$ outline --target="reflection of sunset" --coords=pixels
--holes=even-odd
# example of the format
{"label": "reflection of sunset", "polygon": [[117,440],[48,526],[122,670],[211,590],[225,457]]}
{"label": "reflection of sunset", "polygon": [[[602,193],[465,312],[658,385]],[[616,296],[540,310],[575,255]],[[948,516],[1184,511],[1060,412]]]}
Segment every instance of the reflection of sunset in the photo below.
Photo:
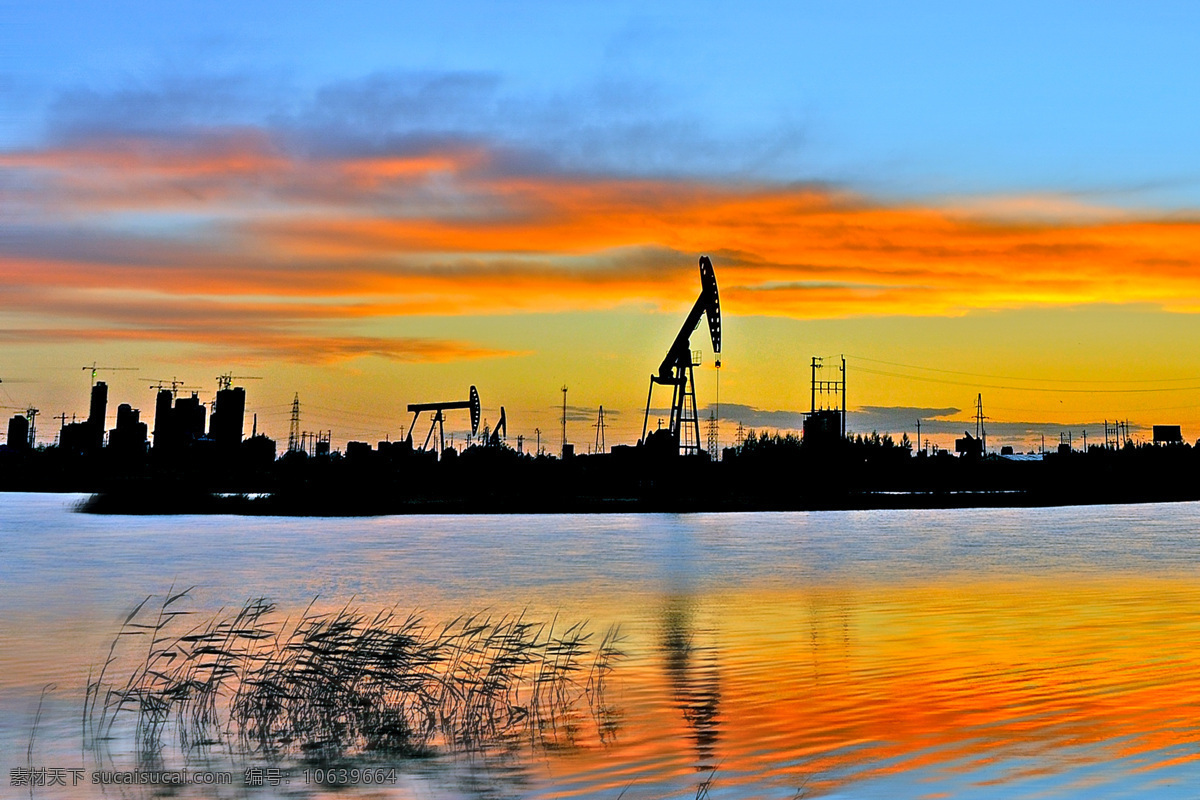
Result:
{"label": "reflection of sunset", "polygon": [[[344,611],[415,613],[430,632],[466,615],[552,623],[557,634],[586,619],[592,648],[616,624],[623,638],[601,694],[589,694],[554,726],[502,749],[500,775],[487,772],[487,786],[512,775],[524,781],[519,796],[613,798],[694,797],[697,785],[712,773],[713,797],[791,798],[802,785],[808,796],[977,797],[994,784],[1000,796],[1089,797],[1078,785],[1124,786],[1139,797],[1150,787],[1195,780],[1195,714],[1199,706],[1200,584],[1195,580],[1197,504],[974,511],[861,512],[797,514],[397,517],[359,519],[180,517],[165,536],[160,519],[115,517],[96,520],[82,533],[68,526],[69,499],[28,495],[12,503],[46,533],[12,552],[16,570],[0,635],[20,645],[0,652],[4,685],[21,698],[35,698],[47,681],[58,685],[46,724],[63,732],[45,745],[78,752],[79,697],[131,607],[152,591],[158,604],[176,568],[197,585],[171,630],[179,634],[240,608],[244,596],[270,591],[279,604],[276,620]],[[119,646],[109,680],[122,681],[145,657],[145,640],[128,636]],[[15,597],[20,586],[70,577],[71,598]],[[29,735],[19,713],[4,731],[24,749]],[[64,542],[78,542],[97,563],[60,557]],[[450,769],[472,758],[434,759],[413,768]],[[114,742],[114,756],[128,756],[127,743]]]}
{"label": "reflection of sunset", "polygon": [[[642,654],[619,671],[627,721],[617,745],[623,763],[674,762],[682,780],[701,766],[719,766],[715,784],[726,789],[741,782],[796,787],[802,782],[814,793],[894,774],[931,771],[950,784],[1024,779],[1034,773],[1053,775],[1113,759],[1134,759],[1145,771],[1163,770],[1193,760],[1194,714],[1200,706],[1200,670],[1194,662],[1200,623],[1179,612],[1200,601],[1196,586],[1183,581],[1121,582],[1032,578],[1023,581],[944,586],[823,587],[814,591],[694,598],[689,674],[693,686],[704,686],[709,672],[717,679],[711,688],[716,714],[711,756],[696,751],[696,721],[681,711],[678,679],[655,639],[635,642]],[[637,776],[613,779],[619,789]]]}

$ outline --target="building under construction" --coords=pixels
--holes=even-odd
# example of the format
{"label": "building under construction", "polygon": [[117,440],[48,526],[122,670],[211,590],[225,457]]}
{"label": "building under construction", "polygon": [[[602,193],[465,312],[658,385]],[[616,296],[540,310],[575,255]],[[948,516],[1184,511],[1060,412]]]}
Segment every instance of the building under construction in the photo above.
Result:
{"label": "building under construction", "polygon": [[104,446],[105,424],[108,394],[107,384],[102,380],[93,384],[91,388],[88,418],[84,421],[64,423],[60,431],[59,446],[67,450],[81,453],[98,451]]}

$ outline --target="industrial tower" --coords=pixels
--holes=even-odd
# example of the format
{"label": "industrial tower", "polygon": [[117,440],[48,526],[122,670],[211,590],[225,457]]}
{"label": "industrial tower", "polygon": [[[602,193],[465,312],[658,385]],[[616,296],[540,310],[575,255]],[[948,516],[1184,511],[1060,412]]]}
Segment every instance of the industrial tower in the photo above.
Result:
{"label": "industrial tower", "polygon": [[[702,315],[707,318],[712,345],[718,368],[721,349],[721,325],[718,288],[711,262],[707,255],[699,258],[701,290],[690,312],[656,373],[651,374],[641,444],[684,455],[698,455],[702,452],[700,430],[694,387],[694,367],[699,364],[699,351],[693,351],[690,346],[690,336],[698,325]],[[647,434],[654,384],[671,386],[673,393],[670,421],[667,428]]]}

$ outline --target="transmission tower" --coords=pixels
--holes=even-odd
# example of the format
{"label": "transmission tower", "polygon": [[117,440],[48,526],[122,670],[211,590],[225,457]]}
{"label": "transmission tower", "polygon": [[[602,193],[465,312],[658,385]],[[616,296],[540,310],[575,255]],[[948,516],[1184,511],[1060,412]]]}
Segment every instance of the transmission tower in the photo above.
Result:
{"label": "transmission tower", "polygon": [[981,393],[977,395],[976,412],[976,438],[980,440],[982,455],[986,456],[987,452],[986,447],[986,431],[984,425],[985,417],[983,413],[982,397]]}
{"label": "transmission tower", "polygon": [[297,392],[294,396],[291,412],[289,435],[288,450],[290,452],[294,451],[301,447],[300,430],[300,403]]}
{"label": "transmission tower", "polygon": [[595,452],[602,453],[606,450],[605,435],[604,431],[606,426],[603,407],[601,404],[598,411],[598,421],[594,426],[597,430],[595,445]]}
{"label": "transmission tower", "polygon": [[715,410],[710,409],[710,414],[706,425],[707,449],[709,456],[712,461],[717,461],[719,454],[719,444],[718,419]]}

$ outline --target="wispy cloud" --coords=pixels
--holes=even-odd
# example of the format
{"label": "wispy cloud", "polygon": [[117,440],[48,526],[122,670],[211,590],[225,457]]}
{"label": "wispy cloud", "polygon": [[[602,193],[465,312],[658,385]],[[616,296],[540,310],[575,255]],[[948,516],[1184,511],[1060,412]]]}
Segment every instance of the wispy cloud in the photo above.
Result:
{"label": "wispy cloud", "polygon": [[[598,420],[598,407],[593,407],[574,405],[566,405],[566,418],[568,422],[587,422],[595,424]],[[605,408],[604,412],[606,421],[606,425],[612,422],[622,414],[619,409]],[[561,419],[563,405],[550,406],[559,414],[558,418]]]}
{"label": "wispy cloud", "polygon": [[[584,169],[553,143],[524,135],[550,129],[555,105],[520,103],[491,74],[376,75],[319,89],[308,104],[252,115],[254,89],[238,81],[176,82],[154,90],[72,94],[54,107],[46,145],[0,153],[0,205],[7,222],[0,240],[0,310],[19,311],[66,336],[71,316],[86,312],[92,331],[186,339],[186,330],[130,307],[139,292],[156,296],[164,309],[240,320],[269,339],[251,320],[287,321],[287,336],[329,338],[330,346],[301,351],[410,357],[479,357],[496,352],[460,343],[442,350],[374,341],[350,329],[349,321],[407,315],[594,309],[633,303],[672,307],[688,302],[696,290],[695,259],[702,252],[714,257],[727,312],[812,318],[870,315],[954,315],[976,310],[1094,303],[1142,303],[1180,311],[1200,310],[1200,220],[1098,209],[1066,198],[1004,198],[954,206],[885,205],[828,184],[779,184],[748,180],[683,178],[645,168],[603,170],[604,157]],[[612,108],[616,120],[603,133],[614,152],[631,150],[639,113],[622,117],[620,102],[600,87],[587,109]],[[563,119],[569,130],[587,130],[587,118]]]}
{"label": "wispy cloud", "polygon": [[[733,403],[721,403],[719,410],[721,423],[732,424],[741,423],[746,429],[763,429],[793,431],[800,431],[803,427],[803,419],[806,412],[797,410],[763,410],[749,405]],[[700,414],[703,420],[713,406],[709,406]]]}
{"label": "wispy cloud", "polygon": [[238,329],[234,330],[209,324],[202,329],[178,327],[106,328],[65,327],[61,328],[18,328],[0,329],[0,341],[12,344],[44,344],[90,342],[154,342],[190,345],[192,360],[227,363],[232,359],[247,363],[285,360],[297,363],[319,365],[366,356],[373,356],[401,362],[440,362],[513,356],[516,352],[481,347],[457,341],[415,337],[380,337],[333,335],[320,336]]}
{"label": "wispy cloud", "polygon": [[858,432],[869,431],[892,432],[915,430],[917,420],[921,420],[923,431],[948,433],[961,429],[961,423],[944,419],[962,414],[960,409],[952,407],[932,408],[901,406],[886,407],[882,406],[863,406],[848,412],[847,417],[848,424]]}

